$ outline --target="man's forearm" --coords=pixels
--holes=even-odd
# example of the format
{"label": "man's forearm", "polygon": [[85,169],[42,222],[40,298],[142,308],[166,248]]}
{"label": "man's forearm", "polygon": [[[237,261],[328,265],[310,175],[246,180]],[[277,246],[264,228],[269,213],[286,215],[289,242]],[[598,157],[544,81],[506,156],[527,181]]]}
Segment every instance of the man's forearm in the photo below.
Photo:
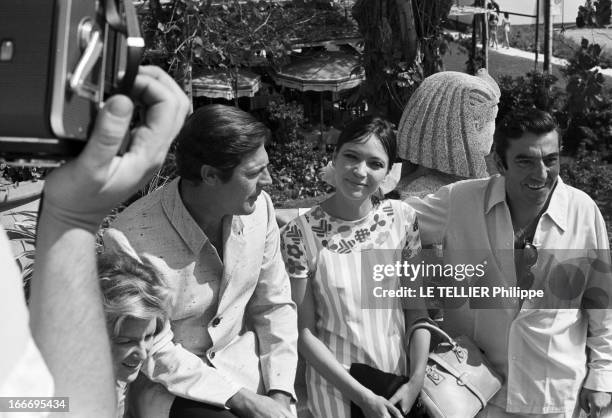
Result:
{"label": "man's forearm", "polygon": [[116,413],[116,406],[113,370],[109,345],[97,276],[95,254],[95,235],[90,231],[70,226],[43,211],[40,219],[37,243],[36,266],[32,283],[31,310],[31,326],[34,338],[55,380],[56,396],[70,397],[70,416],[99,417],[113,417]]}

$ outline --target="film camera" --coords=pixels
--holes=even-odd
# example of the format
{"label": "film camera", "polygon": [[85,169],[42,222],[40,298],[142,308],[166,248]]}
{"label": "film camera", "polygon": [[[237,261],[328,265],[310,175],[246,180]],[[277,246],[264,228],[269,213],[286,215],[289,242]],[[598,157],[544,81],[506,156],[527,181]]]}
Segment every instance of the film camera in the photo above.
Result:
{"label": "film camera", "polygon": [[33,160],[60,161],[77,155],[85,144],[93,121],[105,98],[116,93],[126,94],[131,90],[144,49],[144,41],[141,36],[136,13],[132,0],[0,0],[0,160],[16,163],[26,163]]}

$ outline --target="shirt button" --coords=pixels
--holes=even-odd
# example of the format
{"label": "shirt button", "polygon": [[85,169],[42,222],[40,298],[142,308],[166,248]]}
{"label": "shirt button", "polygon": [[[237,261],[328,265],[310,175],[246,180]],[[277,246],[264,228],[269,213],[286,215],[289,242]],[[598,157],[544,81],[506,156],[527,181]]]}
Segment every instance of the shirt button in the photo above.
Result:
{"label": "shirt button", "polygon": [[219,325],[221,321],[221,318],[220,317],[216,317],[216,319],[215,317],[211,323],[212,326],[215,327]]}
{"label": "shirt button", "polygon": [[214,359],[215,355],[215,354],[214,350],[213,352],[210,352],[209,355],[210,359]]}

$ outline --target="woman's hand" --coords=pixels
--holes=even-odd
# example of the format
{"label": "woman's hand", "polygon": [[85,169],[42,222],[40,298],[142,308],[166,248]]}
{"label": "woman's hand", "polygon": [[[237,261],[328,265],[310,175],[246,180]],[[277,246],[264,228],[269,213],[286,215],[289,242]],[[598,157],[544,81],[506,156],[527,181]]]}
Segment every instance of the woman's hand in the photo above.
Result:
{"label": "woman's hand", "polygon": [[381,396],[379,396],[370,391],[369,394],[364,397],[363,401],[359,403],[359,406],[362,410],[365,417],[380,418],[403,418],[402,414],[394,405],[391,401]]}
{"label": "woman's hand", "polygon": [[395,405],[399,404],[401,410],[405,415],[409,412],[416,401],[418,397],[423,384],[423,381],[418,382],[419,379],[413,378],[401,386],[389,400],[389,402]]}

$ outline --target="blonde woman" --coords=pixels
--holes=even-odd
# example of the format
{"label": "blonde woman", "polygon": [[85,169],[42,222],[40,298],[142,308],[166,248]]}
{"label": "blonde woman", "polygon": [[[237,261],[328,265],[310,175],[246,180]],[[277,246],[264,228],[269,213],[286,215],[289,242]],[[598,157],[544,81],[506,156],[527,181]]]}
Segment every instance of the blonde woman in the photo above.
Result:
{"label": "blonde woman", "polygon": [[170,301],[170,292],[166,284],[152,267],[127,255],[119,253],[99,255],[98,268],[108,331],[110,337],[118,400],[118,417],[123,417],[125,413],[124,408],[128,385],[136,379],[152,345],[154,337],[162,331],[168,322],[168,308]]}

